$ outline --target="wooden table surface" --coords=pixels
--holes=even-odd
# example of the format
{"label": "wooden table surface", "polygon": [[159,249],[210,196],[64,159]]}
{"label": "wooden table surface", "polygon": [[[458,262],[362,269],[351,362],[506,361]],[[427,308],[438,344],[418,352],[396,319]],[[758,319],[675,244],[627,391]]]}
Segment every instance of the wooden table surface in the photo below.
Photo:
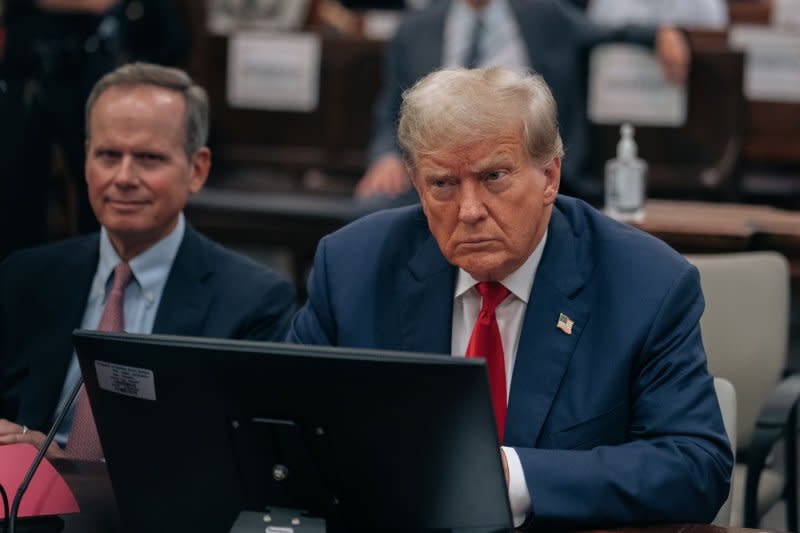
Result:
{"label": "wooden table surface", "polygon": [[800,276],[800,212],[786,210],[760,205],[659,200],[649,200],[646,205],[644,221],[633,225],[663,240],[681,253],[704,253],[733,252],[753,250],[776,250],[788,258],[792,267],[793,277]]}
{"label": "wooden table surface", "polygon": [[727,527],[715,526],[708,524],[669,524],[671,525],[642,527],[628,527],[616,529],[595,529],[582,533],[758,533],[769,533],[762,529],[747,529],[739,527]]}
{"label": "wooden table surface", "polygon": [[113,491],[105,463],[97,461],[53,460],[53,465],[66,480],[78,502],[81,512],[76,514],[63,516],[65,524],[64,533],[113,533],[123,531],[119,517]]}

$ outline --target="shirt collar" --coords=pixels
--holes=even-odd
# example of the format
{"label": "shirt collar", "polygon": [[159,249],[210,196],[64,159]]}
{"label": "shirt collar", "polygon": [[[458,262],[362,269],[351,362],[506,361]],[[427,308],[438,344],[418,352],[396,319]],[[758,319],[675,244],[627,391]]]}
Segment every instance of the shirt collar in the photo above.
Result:
{"label": "shirt collar", "polygon": [[505,23],[509,20],[513,20],[513,15],[507,0],[492,0],[484,9],[484,26],[490,30],[494,28],[503,28]]}
{"label": "shirt collar", "polygon": [[491,0],[483,9],[479,11],[472,8],[467,4],[466,0],[457,0],[451,4],[451,10],[450,15],[455,18],[460,23],[466,23],[464,27],[471,28],[474,20],[479,14],[482,16],[485,28],[492,28],[496,22],[505,20],[511,12],[507,0]]}
{"label": "shirt collar", "polygon": [[[530,295],[536,272],[542,257],[548,234],[547,229],[541,240],[529,257],[520,267],[500,282],[504,286],[513,294],[518,298],[527,304],[529,300]],[[459,298],[478,283],[472,276],[459,267],[454,298]]]}
{"label": "shirt collar", "polygon": [[[185,231],[185,222],[183,213],[180,213],[176,227],[166,236],[149,248],[129,261],[134,278],[141,288],[144,294],[151,293],[166,283],[166,278],[183,239]],[[110,241],[106,228],[102,227],[100,234],[100,243],[99,260],[96,279],[100,289],[105,292],[112,271],[121,260]]]}

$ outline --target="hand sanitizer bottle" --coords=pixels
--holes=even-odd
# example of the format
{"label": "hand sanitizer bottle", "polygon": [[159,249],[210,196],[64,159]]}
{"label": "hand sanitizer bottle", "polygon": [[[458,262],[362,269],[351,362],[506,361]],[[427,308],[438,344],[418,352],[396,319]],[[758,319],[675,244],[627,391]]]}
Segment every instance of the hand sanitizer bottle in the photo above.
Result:
{"label": "hand sanitizer bottle", "polygon": [[621,126],[621,137],[618,143],[616,158],[610,160],[606,163],[605,172],[605,212],[613,218],[625,221],[642,222],[644,217],[645,180],[646,178],[647,164],[637,157],[637,146],[634,140],[634,129],[632,125],[626,123]]}

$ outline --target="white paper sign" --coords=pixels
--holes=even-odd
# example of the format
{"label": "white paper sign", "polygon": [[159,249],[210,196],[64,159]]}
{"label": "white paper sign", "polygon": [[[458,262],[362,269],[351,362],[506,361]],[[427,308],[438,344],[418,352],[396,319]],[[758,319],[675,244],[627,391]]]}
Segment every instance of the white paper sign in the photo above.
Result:
{"label": "white paper sign", "polygon": [[154,378],[153,372],[149,369],[139,368],[96,360],[95,367],[100,388],[107,391],[141,399],[156,401]]}
{"label": "white paper sign", "polygon": [[308,14],[310,0],[206,0],[207,10],[207,26],[211,33],[228,35],[238,30],[248,29],[271,30],[294,30],[302,28]]}
{"label": "white paper sign", "polygon": [[736,25],[729,30],[729,43],[732,48],[745,51],[745,70],[744,91],[748,100],[782,102],[800,102],[800,33],[796,33],[764,26],[746,25]]}
{"label": "white paper sign", "polygon": [[383,10],[368,10],[363,13],[363,33],[366,38],[370,39],[387,41],[392,38],[403,18],[402,12]]}
{"label": "white paper sign", "polygon": [[319,37],[313,34],[293,33],[240,33],[230,37],[228,55],[227,92],[228,104],[232,107],[269,110],[309,112],[315,110],[318,104],[321,45]]}
{"label": "white paper sign", "polygon": [[677,86],[667,81],[663,76],[660,65],[652,52],[639,46],[616,44],[596,47],[590,58],[590,72],[588,96],[588,116],[594,122],[600,124],[617,124],[628,122],[638,125],[663,126],[677,127],[685,123],[687,111],[687,92],[685,86]]}
{"label": "white paper sign", "polygon": [[774,26],[789,29],[800,30],[800,0],[775,0],[772,6],[771,22]]}

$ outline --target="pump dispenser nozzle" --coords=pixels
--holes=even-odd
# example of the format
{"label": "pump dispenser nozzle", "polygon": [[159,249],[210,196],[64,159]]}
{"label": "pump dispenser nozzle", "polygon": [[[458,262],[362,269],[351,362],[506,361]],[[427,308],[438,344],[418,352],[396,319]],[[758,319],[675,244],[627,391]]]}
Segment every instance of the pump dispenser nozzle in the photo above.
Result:
{"label": "pump dispenser nozzle", "polygon": [[634,127],[627,122],[620,127],[620,139],[617,145],[616,158],[609,160],[606,165],[605,185],[606,189],[606,202],[605,211],[614,218],[629,221],[642,221],[644,214],[644,200],[646,163],[638,158],[637,147],[634,137]]}
{"label": "pump dispenser nozzle", "polygon": [[632,125],[628,123],[624,123],[620,129],[621,137],[617,145],[617,160],[632,160],[637,158],[637,146],[633,136],[634,134],[634,129]]}

